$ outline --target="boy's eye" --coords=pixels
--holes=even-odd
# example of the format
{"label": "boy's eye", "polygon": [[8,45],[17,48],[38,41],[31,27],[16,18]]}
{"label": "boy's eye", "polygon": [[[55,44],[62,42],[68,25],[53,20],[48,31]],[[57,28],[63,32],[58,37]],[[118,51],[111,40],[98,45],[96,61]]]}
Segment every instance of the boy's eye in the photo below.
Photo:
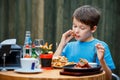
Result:
{"label": "boy's eye", "polygon": [[77,26],[73,25],[73,28],[77,28],[77,27],[82,30],[86,29],[86,27],[84,26]]}
{"label": "boy's eye", "polygon": [[73,25],[73,28],[76,28],[78,26]]}
{"label": "boy's eye", "polygon": [[84,26],[80,26],[82,27],[78,27],[83,30],[86,29]]}
{"label": "boy's eye", "polygon": [[77,28],[77,26],[74,26],[74,28]]}

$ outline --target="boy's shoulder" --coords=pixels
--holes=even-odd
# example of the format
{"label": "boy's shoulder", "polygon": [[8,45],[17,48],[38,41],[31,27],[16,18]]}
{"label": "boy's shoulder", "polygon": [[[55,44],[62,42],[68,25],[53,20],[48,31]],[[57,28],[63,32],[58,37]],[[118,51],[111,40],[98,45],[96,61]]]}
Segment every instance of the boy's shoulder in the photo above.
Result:
{"label": "boy's shoulder", "polygon": [[101,40],[97,39],[93,40],[96,42],[94,43],[100,43],[104,46],[108,46],[109,45],[105,42]]}

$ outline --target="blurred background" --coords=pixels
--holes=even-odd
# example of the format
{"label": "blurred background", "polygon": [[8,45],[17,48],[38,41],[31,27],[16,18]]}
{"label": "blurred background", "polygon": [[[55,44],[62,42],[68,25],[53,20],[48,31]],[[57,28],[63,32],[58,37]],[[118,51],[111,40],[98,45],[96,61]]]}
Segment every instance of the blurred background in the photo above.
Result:
{"label": "blurred background", "polygon": [[44,39],[45,42],[52,43],[55,51],[56,47],[56,43],[59,44],[59,42],[63,33],[69,29],[71,29],[72,24],[72,20],[71,18],[74,11],[74,10],[80,6],[85,5],[91,5],[100,9],[101,13],[101,18],[98,27],[97,32],[94,34],[97,39],[103,40],[108,44],[112,54],[112,56],[116,66],[116,70],[113,72],[120,76],[120,52],[120,40],[119,36],[120,32],[120,10],[119,8],[120,0],[0,0],[0,42],[6,39],[16,38],[17,40],[17,44],[22,46],[24,44],[25,36],[25,31],[31,31],[32,42],[33,41],[36,39]]}

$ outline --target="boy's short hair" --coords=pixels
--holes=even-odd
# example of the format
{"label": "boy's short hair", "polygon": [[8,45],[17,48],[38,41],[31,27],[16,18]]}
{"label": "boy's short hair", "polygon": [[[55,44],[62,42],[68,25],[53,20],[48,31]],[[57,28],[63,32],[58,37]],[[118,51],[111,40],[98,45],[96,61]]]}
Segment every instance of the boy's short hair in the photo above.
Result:
{"label": "boy's short hair", "polygon": [[100,12],[95,8],[89,5],[86,5],[82,6],[76,9],[73,14],[72,18],[75,18],[79,21],[85,24],[90,26],[91,28],[92,29],[95,25],[96,27],[98,23],[100,18]]}

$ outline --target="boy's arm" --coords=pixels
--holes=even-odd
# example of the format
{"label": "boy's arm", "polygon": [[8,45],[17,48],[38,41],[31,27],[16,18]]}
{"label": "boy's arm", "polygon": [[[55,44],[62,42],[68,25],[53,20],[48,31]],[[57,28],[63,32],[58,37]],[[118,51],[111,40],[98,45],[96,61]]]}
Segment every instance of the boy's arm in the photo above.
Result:
{"label": "boy's arm", "polygon": [[71,30],[69,30],[63,34],[59,45],[57,49],[54,54],[54,58],[55,56],[59,56],[62,52],[62,51],[65,46],[73,37],[72,33],[74,32]]}
{"label": "boy's arm", "polygon": [[106,74],[106,78],[107,80],[111,80],[112,78],[112,72],[108,66],[107,65],[105,61],[103,60],[100,61],[100,62],[102,66],[102,67]]}
{"label": "boy's arm", "polygon": [[104,59],[104,54],[105,50],[103,46],[101,45],[103,44],[98,44],[100,43],[96,44],[97,51],[97,55],[101,65],[106,74],[106,78],[107,80],[111,80],[112,78],[112,72],[108,66],[107,65]]}
{"label": "boy's arm", "polygon": [[60,43],[57,49],[54,54],[54,57],[59,56],[61,54],[64,47],[65,46],[61,43]]}

